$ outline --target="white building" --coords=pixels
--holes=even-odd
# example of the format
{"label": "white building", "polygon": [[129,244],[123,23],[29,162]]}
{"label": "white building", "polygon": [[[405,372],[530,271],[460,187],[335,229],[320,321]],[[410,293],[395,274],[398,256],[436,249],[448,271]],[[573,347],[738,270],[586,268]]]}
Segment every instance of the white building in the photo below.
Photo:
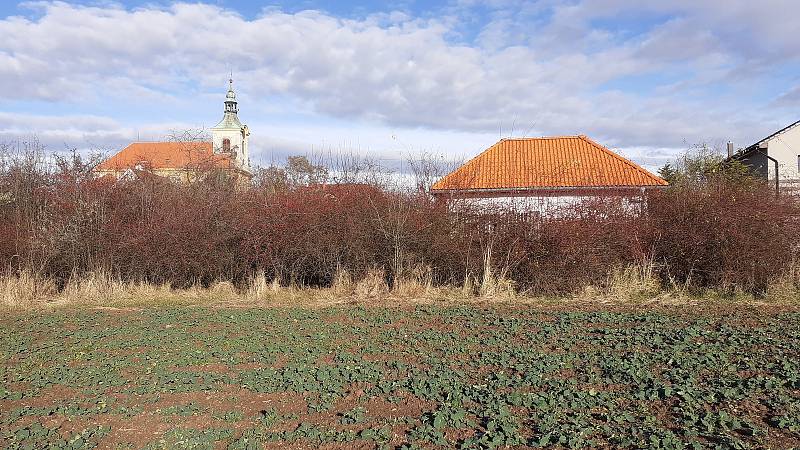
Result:
{"label": "white building", "polygon": [[240,169],[250,171],[248,147],[249,128],[241,123],[238,117],[238,104],[235,93],[232,86],[233,80],[229,79],[229,89],[226,95],[224,114],[223,118],[216,126],[211,129],[212,133],[212,144],[214,153],[219,154],[226,154],[230,155]]}
{"label": "white building", "polygon": [[766,137],[733,155],[732,159],[737,160],[750,167],[753,172],[770,181],[775,182],[776,174],[780,188],[795,189],[800,185],[800,120],[790,125]]}
{"label": "white building", "polygon": [[190,140],[189,141],[175,140],[163,142],[134,142],[104,161],[95,168],[95,173],[100,176],[112,176],[117,178],[145,173],[181,182],[190,182],[201,178],[208,173],[221,170],[231,174],[240,179],[251,179],[248,145],[249,128],[241,123],[238,117],[238,104],[232,86],[232,80],[229,80],[229,86],[224,103],[224,114],[222,120],[211,130],[212,138],[211,142]]}
{"label": "white building", "polygon": [[645,190],[663,188],[667,182],[585,136],[581,135],[533,138],[513,138],[501,140],[457,169],[436,182],[431,189],[432,194],[438,198],[451,202],[471,204],[485,209],[514,207],[513,208],[546,213],[548,209],[558,210],[566,205],[599,198],[618,198],[628,203],[638,201]]}

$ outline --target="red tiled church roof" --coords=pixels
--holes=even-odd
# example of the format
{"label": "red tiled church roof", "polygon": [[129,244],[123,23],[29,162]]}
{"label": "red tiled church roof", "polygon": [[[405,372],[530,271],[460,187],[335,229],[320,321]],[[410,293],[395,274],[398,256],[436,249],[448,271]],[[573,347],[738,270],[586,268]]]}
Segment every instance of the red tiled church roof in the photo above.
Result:
{"label": "red tiled church roof", "polygon": [[536,189],[632,187],[664,186],[668,183],[634,163],[616,154],[585,136],[564,136],[556,137],[502,139],[498,142],[459,168],[442,178],[432,186],[432,191],[487,190],[515,190]]}
{"label": "red tiled church roof", "polygon": [[97,171],[122,171],[142,165],[152,170],[163,169],[197,169],[230,168],[234,167],[229,155],[213,154],[211,142],[137,142],[131,144],[96,167]]}

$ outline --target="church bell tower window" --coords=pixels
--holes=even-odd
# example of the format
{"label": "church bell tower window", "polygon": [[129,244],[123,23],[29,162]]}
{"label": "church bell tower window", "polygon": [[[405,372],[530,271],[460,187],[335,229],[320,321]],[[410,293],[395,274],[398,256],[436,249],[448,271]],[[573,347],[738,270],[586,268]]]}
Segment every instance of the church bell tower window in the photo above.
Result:
{"label": "church bell tower window", "polygon": [[231,139],[225,138],[222,142],[222,151],[225,152],[230,152],[231,145],[230,140]]}

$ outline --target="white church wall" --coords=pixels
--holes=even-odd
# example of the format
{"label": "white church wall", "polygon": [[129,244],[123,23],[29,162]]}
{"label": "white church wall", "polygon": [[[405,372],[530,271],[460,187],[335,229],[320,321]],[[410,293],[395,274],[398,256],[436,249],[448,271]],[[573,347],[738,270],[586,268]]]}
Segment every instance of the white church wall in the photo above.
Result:
{"label": "white church wall", "polygon": [[223,153],[223,142],[225,138],[230,140],[230,150],[236,152],[237,156],[244,154],[244,143],[241,130],[239,129],[232,128],[230,129],[214,129],[212,132],[213,147],[215,153]]}

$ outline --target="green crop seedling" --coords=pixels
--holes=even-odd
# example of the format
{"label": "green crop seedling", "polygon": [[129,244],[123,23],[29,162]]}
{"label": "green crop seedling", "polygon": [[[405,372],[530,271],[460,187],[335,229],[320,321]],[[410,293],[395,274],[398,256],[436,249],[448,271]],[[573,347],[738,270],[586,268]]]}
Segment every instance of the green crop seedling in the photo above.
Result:
{"label": "green crop seedling", "polygon": [[751,311],[730,311],[723,315],[682,313],[677,311],[592,312],[469,306],[423,306],[406,309],[335,307],[314,309],[158,308],[126,311],[70,310],[9,314],[0,319],[0,446],[7,448],[68,448],[117,447],[257,449],[267,444],[314,448],[324,444],[397,449],[438,448],[788,448],[800,446],[800,313],[789,312],[753,317]]}

